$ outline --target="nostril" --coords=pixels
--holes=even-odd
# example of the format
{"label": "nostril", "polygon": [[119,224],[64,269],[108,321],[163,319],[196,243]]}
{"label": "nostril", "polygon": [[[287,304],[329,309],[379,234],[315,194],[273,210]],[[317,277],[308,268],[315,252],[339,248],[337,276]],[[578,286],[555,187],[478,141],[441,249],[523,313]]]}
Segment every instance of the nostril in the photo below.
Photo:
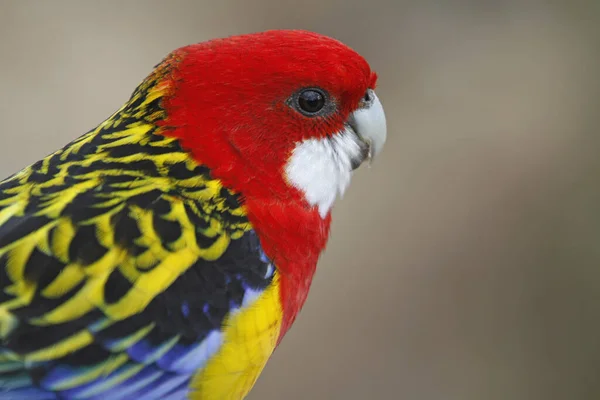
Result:
{"label": "nostril", "polygon": [[367,90],[363,98],[364,101],[366,102],[370,102],[372,99],[371,95],[370,90]]}

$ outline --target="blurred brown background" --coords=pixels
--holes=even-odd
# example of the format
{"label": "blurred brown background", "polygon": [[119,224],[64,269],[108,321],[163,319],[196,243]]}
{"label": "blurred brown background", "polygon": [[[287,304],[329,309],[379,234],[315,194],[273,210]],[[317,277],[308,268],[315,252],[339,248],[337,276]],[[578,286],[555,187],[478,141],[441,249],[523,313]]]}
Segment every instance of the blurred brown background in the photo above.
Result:
{"label": "blurred brown background", "polygon": [[157,62],[175,47],[216,37],[275,28],[304,28],[332,35],[363,53],[380,75],[378,92],[387,111],[389,132],[387,148],[371,169],[360,169],[349,192],[335,210],[332,236],[304,311],[266,369],[249,399],[468,399],[599,399],[600,391],[600,175],[598,122],[600,54],[599,38],[600,4],[596,1],[369,1],[363,0],[245,1],[46,1],[0,0],[0,111],[1,127],[0,172],[3,177],[52,151],[91,128],[118,108]]}

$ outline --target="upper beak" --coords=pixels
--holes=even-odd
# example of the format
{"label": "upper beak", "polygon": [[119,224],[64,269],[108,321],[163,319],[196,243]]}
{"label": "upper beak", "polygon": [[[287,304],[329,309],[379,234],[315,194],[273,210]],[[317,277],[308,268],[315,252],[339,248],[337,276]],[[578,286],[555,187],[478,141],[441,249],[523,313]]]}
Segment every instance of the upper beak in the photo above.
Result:
{"label": "upper beak", "polygon": [[359,108],[351,114],[348,123],[366,146],[363,160],[358,160],[356,167],[366,160],[372,162],[377,155],[382,151],[386,140],[387,130],[385,114],[381,103],[374,91],[369,89],[362,100]]}

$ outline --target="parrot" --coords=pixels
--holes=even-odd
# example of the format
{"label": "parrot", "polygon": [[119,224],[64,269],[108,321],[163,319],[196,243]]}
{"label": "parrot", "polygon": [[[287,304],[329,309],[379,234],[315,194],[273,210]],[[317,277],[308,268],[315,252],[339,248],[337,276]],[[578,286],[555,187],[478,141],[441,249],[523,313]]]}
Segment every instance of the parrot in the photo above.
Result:
{"label": "parrot", "polygon": [[375,92],[377,76],[363,56],[337,39],[308,30],[282,29],[226,36],[180,47],[166,55],[137,86],[122,107],[90,131],[0,182],[0,399],[149,400],[240,400],[246,398],[306,301],[317,263],[329,240],[332,206],[345,192],[356,169],[382,153],[388,131],[383,106]]}

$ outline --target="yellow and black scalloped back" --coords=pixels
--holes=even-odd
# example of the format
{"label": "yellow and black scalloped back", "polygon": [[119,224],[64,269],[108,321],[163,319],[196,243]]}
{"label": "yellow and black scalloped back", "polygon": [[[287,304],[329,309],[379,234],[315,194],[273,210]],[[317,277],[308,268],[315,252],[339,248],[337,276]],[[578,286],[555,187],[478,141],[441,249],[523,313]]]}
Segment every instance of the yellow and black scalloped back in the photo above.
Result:
{"label": "yellow and black scalloped back", "polygon": [[236,195],[211,177],[209,169],[192,160],[175,139],[158,134],[156,122],[165,117],[161,104],[162,93],[155,79],[148,79],[136,90],[127,104],[101,125],[61,149],[0,183],[0,399],[199,399],[244,398],[276,345],[281,317],[276,270],[261,250],[260,243]]}

